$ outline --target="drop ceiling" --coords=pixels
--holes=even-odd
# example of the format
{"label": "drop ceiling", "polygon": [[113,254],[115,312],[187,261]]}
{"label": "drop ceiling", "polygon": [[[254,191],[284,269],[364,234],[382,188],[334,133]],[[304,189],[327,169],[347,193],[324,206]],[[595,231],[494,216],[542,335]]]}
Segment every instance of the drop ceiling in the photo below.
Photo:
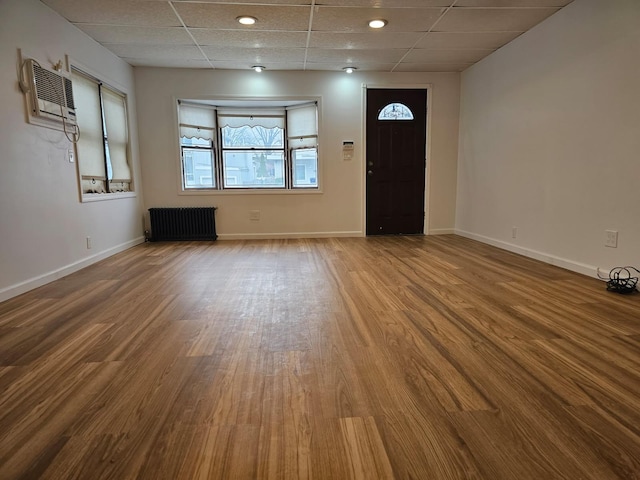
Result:
{"label": "drop ceiling", "polygon": [[[337,71],[352,65],[362,71],[397,72],[439,72],[462,71],[520,35],[569,4],[572,0],[244,0],[231,1],[202,0],[40,0],[105,47],[133,66],[230,69],[247,69],[254,65],[262,65],[271,70],[314,70]],[[388,23],[382,30],[372,30],[367,21],[376,18],[386,19]],[[258,21],[252,26],[241,26],[235,19],[243,15],[254,16]]]}

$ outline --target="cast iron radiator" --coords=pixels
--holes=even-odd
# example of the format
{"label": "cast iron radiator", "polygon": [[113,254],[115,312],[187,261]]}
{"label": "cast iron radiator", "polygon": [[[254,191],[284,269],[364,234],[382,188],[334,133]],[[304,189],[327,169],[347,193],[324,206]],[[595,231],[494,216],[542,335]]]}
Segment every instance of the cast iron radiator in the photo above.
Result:
{"label": "cast iron radiator", "polygon": [[149,208],[151,229],[151,241],[199,240],[217,240],[215,221],[215,213],[216,207],[189,207],[187,208]]}

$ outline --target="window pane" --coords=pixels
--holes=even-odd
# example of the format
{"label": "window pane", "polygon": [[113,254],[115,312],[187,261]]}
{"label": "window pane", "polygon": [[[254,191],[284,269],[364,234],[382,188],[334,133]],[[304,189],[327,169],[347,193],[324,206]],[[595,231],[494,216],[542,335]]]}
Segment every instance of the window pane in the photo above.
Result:
{"label": "window pane", "polygon": [[224,188],[284,188],[285,184],[284,179],[284,151],[280,150],[240,150],[228,151],[223,151],[224,175]]}
{"label": "window pane", "polygon": [[401,103],[391,103],[384,107],[379,113],[378,120],[413,120],[414,117],[410,109],[405,105]]}
{"label": "window pane", "polygon": [[225,148],[252,147],[257,148],[284,147],[283,134],[283,129],[278,127],[268,128],[261,126],[255,126],[251,127],[246,125],[239,127],[232,127],[226,126],[222,128],[223,146]]}
{"label": "window pane", "polygon": [[292,151],[293,169],[293,186],[300,188],[318,188],[317,169],[317,149],[313,148],[309,149],[300,149]]}
{"label": "window pane", "polygon": [[215,188],[215,177],[212,165],[212,149],[193,148],[183,147],[182,151],[183,157],[183,166],[184,188],[187,189],[210,188]]}

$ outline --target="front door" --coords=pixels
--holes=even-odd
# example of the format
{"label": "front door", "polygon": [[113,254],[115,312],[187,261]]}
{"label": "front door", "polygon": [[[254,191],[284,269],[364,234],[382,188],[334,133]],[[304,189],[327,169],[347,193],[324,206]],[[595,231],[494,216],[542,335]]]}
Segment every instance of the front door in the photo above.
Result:
{"label": "front door", "polygon": [[402,234],[424,234],[425,175],[426,157],[426,111],[427,93],[426,89],[367,89],[366,138],[366,235]]}

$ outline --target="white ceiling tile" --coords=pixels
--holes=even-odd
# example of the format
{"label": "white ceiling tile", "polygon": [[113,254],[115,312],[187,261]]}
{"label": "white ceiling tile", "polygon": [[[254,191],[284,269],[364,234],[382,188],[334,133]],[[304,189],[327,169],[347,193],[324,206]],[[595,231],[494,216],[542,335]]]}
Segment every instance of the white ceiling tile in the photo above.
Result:
{"label": "white ceiling tile", "polygon": [[312,62],[318,62],[322,63],[333,62],[345,64],[374,63],[392,63],[400,61],[407,51],[406,49],[365,50],[348,49],[344,50],[316,49],[308,49],[307,61]]}
{"label": "white ceiling tile", "polygon": [[[302,70],[304,66],[303,62],[297,62],[269,63],[265,62],[260,64],[265,67],[265,71],[259,74],[262,75],[268,75],[270,71],[287,70]],[[250,70],[251,65],[241,62],[217,62],[215,65],[216,70]],[[250,73],[258,75],[255,71]]]}
{"label": "white ceiling tile", "polygon": [[453,0],[322,0],[319,4],[329,6],[355,6],[381,8],[404,8],[447,7],[453,3]]}
{"label": "white ceiling tile", "polygon": [[41,1],[56,11],[72,23],[84,23],[118,25],[170,26],[181,26],[180,22],[167,2],[116,0],[43,0]]}
{"label": "white ceiling tile", "polygon": [[[232,4],[195,3],[177,2],[173,5],[188,27],[198,27],[214,29],[233,29],[245,31],[260,30],[285,31],[307,31],[308,27],[311,8],[303,6],[271,6],[253,5],[249,6]],[[238,23],[236,18],[243,15],[249,15],[257,18],[257,23],[249,26],[243,26]]]}
{"label": "white ceiling tile", "polygon": [[520,32],[489,32],[475,33],[453,32],[431,32],[425,36],[417,43],[416,48],[443,49],[496,49],[501,47],[521,34]]}
{"label": "white ceiling tile", "polygon": [[194,46],[180,45],[143,45],[121,44],[104,44],[104,46],[119,56],[125,58],[150,59],[178,59],[201,60],[206,60],[198,48]]}
{"label": "white ceiling tile", "polygon": [[[357,69],[354,75],[357,75],[357,72],[362,71],[390,72],[396,63],[371,63],[354,65]],[[318,62],[307,62],[306,66],[306,70],[317,71],[342,71],[343,67],[348,66],[347,64],[326,63]]]}
{"label": "white ceiling tile", "polygon": [[[223,4],[230,4],[232,3],[236,4],[255,5],[259,6],[282,5],[310,6],[313,2],[310,0],[174,0],[174,4],[181,3],[200,3]],[[166,0],[151,0],[154,1],[168,1]]]}
{"label": "white ceiling tile", "polygon": [[387,32],[383,30],[363,33],[318,32],[315,31],[311,33],[310,42],[310,47],[317,48],[361,49],[409,48],[413,47],[416,43],[424,34],[420,32],[412,32],[408,33],[400,32]]}
{"label": "white ceiling tile", "polygon": [[495,50],[442,50],[420,49],[413,49],[407,56],[403,58],[403,62],[412,63],[434,63],[438,64],[449,63],[474,63],[485,57]]}
{"label": "white ceiling tile", "polygon": [[426,32],[432,26],[445,9],[439,8],[421,8],[417,9],[397,8],[321,7],[314,13],[312,30],[317,31],[352,32],[371,32],[368,22],[373,19],[384,19],[389,22],[383,31],[388,32]]}
{"label": "white ceiling tile", "polygon": [[198,28],[190,28],[189,30],[196,40],[201,45],[224,45],[230,47],[259,48],[289,47],[298,48],[303,48],[306,46],[307,32],[288,32],[225,30],[218,30]]}
{"label": "white ceiling tile", "polygon": [[178,68],[187,68],[208,69],[212,68],[209,62],[205,60],[174,59],[164,59],[160,60],[156,59],[140,58],[130,58],[124,57],[123,60],[133,66],[142,67]]}
{"label": "white ceiling tile", "polygon": [[526,31],[557,11],[557,8],[521,9],[464,8],[454,8],[449,11],[435,27],[433,31],[468,32],[506,31],[519,32]]}
{"label": "white ceiling tile", "polygon": [[458,0],[455,5],[458,7],[463,7],[467,6],[472,7],[564,7],[574,0]]}
{"label": "white ceiling tile", "polygon": [[163,44],[182,45],[193,45],[193,41],[186,31],[183,27],[151,27],[129,26],[96,25],[88,24],[77,24],[78,27],[97,41],[101,43]]}
{"label": "white ceiling tile", "polygon": [[397,72],[460,72],[472,65],[473,64],[427,64],[405,63],[401,63],[392,71]]}
{"label": "white ceiling tile", "polygon": [[275,63],[298,62],[304,61],[305,49],[285,48],[255,49],[235,47],[225,47],[203,46],[202,50],[212,62],[227,61],[231,61],[238,62],[238,59],[244,59],[246,64],[261,64],[267,62]]}

